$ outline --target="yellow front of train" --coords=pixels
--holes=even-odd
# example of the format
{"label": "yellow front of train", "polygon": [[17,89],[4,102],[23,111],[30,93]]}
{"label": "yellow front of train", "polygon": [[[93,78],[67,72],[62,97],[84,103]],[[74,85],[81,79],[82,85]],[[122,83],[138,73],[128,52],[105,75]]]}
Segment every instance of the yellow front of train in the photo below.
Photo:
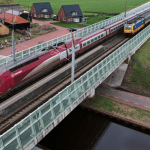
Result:
{"label": "yellow front of train", "polygon": [[124,33],[131,34],[132,33],[133,25],[131,24],[125,24],[124,27]]}

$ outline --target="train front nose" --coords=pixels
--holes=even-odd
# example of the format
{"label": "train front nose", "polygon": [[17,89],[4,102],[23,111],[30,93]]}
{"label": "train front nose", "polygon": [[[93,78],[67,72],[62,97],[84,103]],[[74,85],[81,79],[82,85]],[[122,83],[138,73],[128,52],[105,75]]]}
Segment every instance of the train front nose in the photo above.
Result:
{"label": "train front nose", "polygon": [[126,24],[124,27],[124,33],[132,33],[131,26],[131,25]]}

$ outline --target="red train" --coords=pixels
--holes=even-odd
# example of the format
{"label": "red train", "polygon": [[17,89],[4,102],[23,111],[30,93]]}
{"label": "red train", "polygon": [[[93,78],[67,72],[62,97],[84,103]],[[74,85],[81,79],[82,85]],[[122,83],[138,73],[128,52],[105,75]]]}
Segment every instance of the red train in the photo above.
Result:
{"label": "red train", "polygon": [[[57,48],[49,47],[48,50],[42,50],[39,54],[35,56],[31,56],[28,58],[24,60],[20,60],[13,63],[5,67],[0,69],[0,98],[2,98],[8,94],[12,92],[17,88],[19,88],[41,76],[48,72],[55,67],[66,61],[71,57],[72,41],[71,41],[67,43],[68,44],[62,43],[58,44]],[[108,37],[112,35],[120,30],[123,30],[123,27],[127,20],[131,20],[134,16],[125,20],[122,20],[118,22],[104,28],[83,38],[77,38],[74,40],[76,45],[75,52],[76,55],[94,46]]]}

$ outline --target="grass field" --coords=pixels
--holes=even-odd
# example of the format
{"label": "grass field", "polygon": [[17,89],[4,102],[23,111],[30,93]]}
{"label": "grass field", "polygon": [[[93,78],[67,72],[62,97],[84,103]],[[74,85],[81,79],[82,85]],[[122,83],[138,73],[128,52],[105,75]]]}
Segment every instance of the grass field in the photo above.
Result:
{"label": "grass field", "polygon": [[36,19],[34,20],[45,21],[52,21],[54,19],[50,18],[48,19]]}
{"label": "grass field", "polygon": [[150,96],[150,48],[149,50],[150,44],[150,39],[148,39],[135,54],[135,55],[132,56],[132,62],[130,64],[125,77],[124,79],[123,86],[125,86],[139,94],[146,95],[146,96]]}
{"label": "grass field", "polygon": [[[15,0],[17,4],[18,3],[22,6],[29,6],[31,7],[33,3],[40,2],[50,2],[52,7],[54,11],[54,13],[58,13],[58,12],[62,5],[79,4],[82,11],[85,12],[96,12],[111,13],[120,13],[125,11],[125,4],[126,0],[77,0],[73,1],[69,0],[36,0]],[[148,1],[149,0],[129,0],[127,1],[128,9],[134,8],[132,7],[137,7],[137,6],[142,4]]]}
{"label": "grass field", "polygon": [[99,16],[93,17],[95,16],[89,16],[87,20],[87,23],[85,24],[71,23],[62,23],[64,22],[52,23],[58,26],[69,28],[71,27],[80,28],[90,25],[103,20],[107,18],[108,17],[110,16]]}
{"label": "grass field", "polygon": [[[1,38],[0,37],[0,41],[8,39],[6,40],[12,40],[12,37],[10,35],[9,37]],[[21,36],[14,36],[14,40],[15,39],[21,38]]]}
{"label": "grass field", "polygon": [[82,104],[86,106],[89,106],[96,109],[104,112],[109,113],[116,116],[131,120],[135,122],[145,126],[150,127],[150,111],[140,108],[123,103],[115,100],[104,97],[99,96],[95,96],[95,98],[84,100],[84,102]]}

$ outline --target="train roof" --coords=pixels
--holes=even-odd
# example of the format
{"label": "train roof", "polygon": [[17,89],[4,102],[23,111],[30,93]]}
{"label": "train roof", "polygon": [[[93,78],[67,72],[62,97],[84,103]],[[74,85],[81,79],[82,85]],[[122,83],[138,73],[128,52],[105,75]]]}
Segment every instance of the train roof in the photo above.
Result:
{"label": "train roof", "polygon": [[150,16],[150,11],[148,11],[144,13],[129,21],[127,21],[127,24],[133,24],[134,23],[135,24],[139,22],[145,18],[145,17]]}

